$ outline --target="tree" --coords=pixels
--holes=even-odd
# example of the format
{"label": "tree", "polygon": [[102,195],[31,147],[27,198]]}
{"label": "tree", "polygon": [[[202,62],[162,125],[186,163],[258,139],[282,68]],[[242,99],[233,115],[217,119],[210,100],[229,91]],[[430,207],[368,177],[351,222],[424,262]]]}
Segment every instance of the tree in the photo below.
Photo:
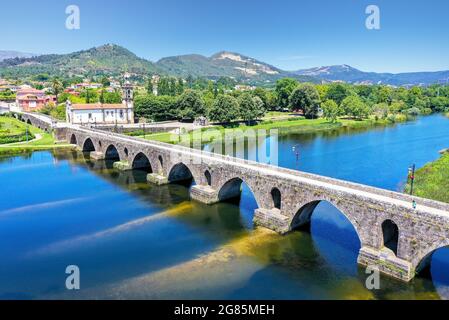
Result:
{"label": "tree", "polygon": [[179,117],[183,120],[193,120],[200,116],[205,116],[206,110],[204,102],[200,94],[192,90],[187,90],[179,97],[178,104]]}
{"label": "tree", "polygon": [[256,118],[254,119],[259,119],[263,117],[265,115],[266,111],[265,106],[262,100],[259,96],[254,96],[253,99],[254,104],[255,108],[255,112]]}
{"label": "tree", "polygon": [[177,103],[176,98],[168,96],[155,96],[151,94],[144,94],[136,97],[134,102],[135,106],[135,113],[137,117],[142,118],[151,119],[155,121],[162,121],[176,119],[176,105]]}
{"label": "tree", "polygon": [[262,102],[265,109],[268,109],[268,97],[267,90],[263,88],[259,87],[258,87],[252,92],[254,96],[260,98]]}
{"label": "tree", "polygon": [[158,95],[162,95],[160,96],[166,95],[170,95],[170,85],[169,80],[165,77],[164,77],[160,79],[158,86]]}
{"label": "tree", "polygon": [[291,109],[296,110],[303,110],[305,118],[315,118],[318,113],[320,105],[320,98],[318,92],[313,85],[309,84],[301,84],[293,91],[290,97],[290,105]]}
{"label": "tree", "polygon": [[237,99],[229,95],[219,95],[215,101],[209,113],[209,118],[210,120],[222,123],[228,123],[237,118],[238,114],[238,104]]}
{"label": "tree", "polygon": [[258,112],[256,108],[256,105],[251,94],[249,92],[245,92],[240,95],[238,99],[239,107],[239,113],[241,118],[249,124],[258,117]]}
{"label": "tree", "polygon": [[100,82],[101,83],[103,87],[109,87],[110,85],[110,81],[108,77],[104,76],[104,78],[103,76]]}
{"label": "tree", "polygon": [[153,94],[154,87],[153,84],[153,79],[151,78],[149,78],[147,82],[146,90],[148,94]]}
{"label": "tree", "polygon": [[341,115],[341,110],[340,108],[335,101],[331,100],[327,100],[323,103],[322,103],[321,107],[323,111],[323,116],[328,120],[333,123],[335,123],[340,115]]}
{"label": "tree", "polygon": [[294,79],[290,78],[285,78],[278,80],[276,83],[275,91],[277,99],[277,107],[281,110],[285,108],[288,108],[289,104],[289,100],[290,96],[294,90],[298,85],[298,81]]}
{"label": "tree", "polygon": [[438,112],[442,112],[448,108],[449,106],[449,98],[442,96],[438,96],[440,97],[435,97],[431,98],[430,103],[430,105],[433,111]]}
{"label": "tree", "polygon": [[103,95],[103,103],[110,104],[118,104],[122,102],[122,97],[120,93],[121,92],[115,91],[113,92],[104,92]]}
{"label": "tree", "polygon": [[181,95],[184,91],[184,83],[183,79],[179,78],[181,79],[178,79],[176,87],[176,93],[177,95]]}
{"label": "tree", "polygon": [[374,105],[373,104],[372,110],[374,114],[377,118],[383,119],[387,117],[388,115],[389,109],[389,105],[386,103],[379,103]]}
{"label": "tree", "polygon": [[187,88],[192,89],[194,81],[193,77],[191,77],[193,76],[189,74],[186,79]]}
{"label": "tree", "polygon": [[369,114],[369,109],[367,105],[361,100],[361,98],[355,95],[353,95],[346,97],[342,102],[341,107],[345,114],[354,118],[356,118],[363,119],[363,118],[368,116]]}
{"label": "tree", "polygon": [[57,78],[54,78],[51,84],[53,93],[56,97],[56,101],[58,101],[58,97],[59,95],[64,89],[62,82]]}
{"label": "tree", "polygon": [[175,78],[170,78],[169,83],[169,95],[172,96],[176,96],[177,94],[177,82]]}
{"label": "tree", "polygon": [[333,100],[334,100],[339,106],[342,102],[350,93],[348,89],[345,85],[338,83],[336,84],[331,84],[327,90],[326,99]]}

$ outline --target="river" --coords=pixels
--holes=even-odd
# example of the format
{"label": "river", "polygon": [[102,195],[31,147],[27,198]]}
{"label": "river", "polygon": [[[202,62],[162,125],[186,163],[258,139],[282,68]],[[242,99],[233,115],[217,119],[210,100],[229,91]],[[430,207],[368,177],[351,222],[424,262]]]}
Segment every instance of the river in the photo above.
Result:
{"label": "river", "polygon": [[[0,299],[77,299],[81,298],[192,299],[432,299],[449,298],[449,249],[440,249],[433,255],[430,278],[418,277],[408,284],[382,276],[380,289],[372,291],[365,288],[366,271],[355,263],[360,244],[354,229],[344,216],[329,204],[321,203],[313,214],[310,231],[300,231],[281,236],[262,228],[253,228],[252,218],[256,203],[249,189],[244,186],[240,202],[222,203],[210,206],[190,201],[188,185],[153,186],[145,182],[146,172],[117,172],[106,162],[91,162],[79,152],[45,151],[14,157],[0,158]],[[311,134],[292,134],[279,137],[279,165],[392,190],[401,190],[409,166],[414,162],[419,167],[439,157],[438,151],[449,146],[449,120],[440,115],[432,115],[402,124],[365,130],[343,129]],[[81,275],[81,290],[69,291],[65,287],[67,265],[78,265]],[[300,146],[299,162],[292,151],[292,146]]]}

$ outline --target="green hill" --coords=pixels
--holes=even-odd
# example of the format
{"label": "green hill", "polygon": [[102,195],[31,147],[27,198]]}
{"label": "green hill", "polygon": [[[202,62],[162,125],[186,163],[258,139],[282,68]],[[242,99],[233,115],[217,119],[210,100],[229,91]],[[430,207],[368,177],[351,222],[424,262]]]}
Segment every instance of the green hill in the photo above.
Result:
{"label": "green hill", "polygon": [[119,75],[126,72],[142,75],[155,72],[155,67],[153,63],[144,59],[138,57],[133,53],[121,46],[110,44],[102,46],[68,54],[56,55],[44,55],[28,58],[18,58],[5,60],[0,63],[0,74],[15,77],[26,76],[30,76],[42,73],[47,73],[51,75],[66,76],[72,76],[81,75],[85,76],[100,75]]}

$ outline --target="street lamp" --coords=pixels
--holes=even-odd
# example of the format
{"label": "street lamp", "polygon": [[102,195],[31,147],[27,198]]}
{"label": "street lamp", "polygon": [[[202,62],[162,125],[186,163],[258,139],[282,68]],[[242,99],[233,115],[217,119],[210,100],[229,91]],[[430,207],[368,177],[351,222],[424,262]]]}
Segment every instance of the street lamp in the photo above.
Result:
{"label": "street lamp", "polygon": [[413,191],[415,176],[416,165],[414,164],[408,168],[409,178],[411,182],[410,195],[413,195]]}
{"label": "street lamp", "polygon": [[300,145],[296,145],[292,147],[292,151],[295,155],[296,161],[296,166],[297,170],[299,170],[299,166],[300,150]]}

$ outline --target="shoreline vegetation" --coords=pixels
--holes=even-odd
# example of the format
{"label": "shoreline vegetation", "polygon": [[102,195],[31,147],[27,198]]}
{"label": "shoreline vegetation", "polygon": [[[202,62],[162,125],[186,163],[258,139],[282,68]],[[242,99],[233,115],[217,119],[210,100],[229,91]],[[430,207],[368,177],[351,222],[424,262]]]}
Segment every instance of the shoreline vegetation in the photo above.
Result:
{"label": "shoreline vegetation", "polygon": [[[449,203],[449,151],[445,151],[438,160],[429,163],[415,172],[414,190],[413,194],[417,196],[443,202]],[[409,193],[411,188],[410,179],[408,179],[404,192]]]}
{"label": "shoreline vegetation", "polygon": [[[0,116],[0,124],[2,124],[2,128],[17,128],[14,130],[11,129],[7,130],[0,130],[0,156],[10,156],[33,152],[34,151],[48,150],[60,148],[73,148],[72,145],[64,143],[57,143],[53,137],[52,133],[48,133],[35,127],[26,124],[14,118],[5,116]],[[15,139],[17,130],[25,134],[19,139]],[[28,130],[28,142],[26,142],[26,130]],[[33,140],[38,134],[41,138],[37,140]],[[8,141],[2,143],[1,141]]]}
{"label": "shoreline vegetation", "polygon": [[291,117],[287,119],[284,117],[278,120],[274,118],[253,125],[237,124],[230,126],[217,125],[200,129],[202,134],[200,136],[197,130],[178,134],[169,132],[148,134],[143,135],[143,132],[139,131],[127,133],[132,136],[136,136],[149,140],[175,144],[189,142],[206,144],[212,142],[217,136],[217,132],[219,132],[223,140],[225,135],[228,139],[234,137],[238,134],[250,130],[256,131],[265,130],[268,136],[271,130],[277,130],[277,134],[280,136],[288,134],[304,134],[343,129],[366,129],[391,125],[402,122],[414,119],[414,118],[398,115],[396,117],[388,119],[380,119],[370,118],[362,120],[343,118],[333,122],[323,118],[315,119],[308,119],[295,117]]}

